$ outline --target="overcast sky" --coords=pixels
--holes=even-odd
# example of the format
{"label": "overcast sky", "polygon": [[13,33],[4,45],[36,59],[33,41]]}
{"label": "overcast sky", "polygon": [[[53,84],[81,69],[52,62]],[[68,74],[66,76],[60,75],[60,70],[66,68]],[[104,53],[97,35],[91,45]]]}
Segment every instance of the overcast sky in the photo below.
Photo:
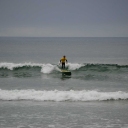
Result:
{"label": "overcast sky", "polygon": [[128,0],[0,0],[0,36],[17,36],[38,37],[128,37]]}

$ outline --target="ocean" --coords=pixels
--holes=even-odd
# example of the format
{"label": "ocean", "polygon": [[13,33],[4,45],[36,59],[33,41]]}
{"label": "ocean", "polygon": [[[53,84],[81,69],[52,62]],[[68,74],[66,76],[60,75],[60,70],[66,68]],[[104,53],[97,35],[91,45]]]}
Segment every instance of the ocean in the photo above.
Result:
{"label": "ocean", "polygon": [[[128,37],[0,37],[0,128],[128,128],[128,64]],[[72,76],[63,76],[60,70],[59,62],[64,54],[67,58],[68,62],[65,67],[72,72]]]}

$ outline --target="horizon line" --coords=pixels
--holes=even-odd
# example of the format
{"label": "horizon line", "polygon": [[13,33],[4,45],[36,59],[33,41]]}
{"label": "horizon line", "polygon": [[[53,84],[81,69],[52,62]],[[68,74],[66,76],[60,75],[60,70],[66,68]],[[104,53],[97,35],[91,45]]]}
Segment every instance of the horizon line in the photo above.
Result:
{"label": "horizon line", "polygon": [[70,37],[66,36],[0,36],[1,37],[8,37],[17,38],[15,37],[20,38],[20,37],[23,38],[23,37],[30,38],[109,38],[107,37],[112,38],[128,38],[128,37],[124,36],[86,36],[88,37],[84,36],[77,36],[79,37],[75,36],[68,36]]}

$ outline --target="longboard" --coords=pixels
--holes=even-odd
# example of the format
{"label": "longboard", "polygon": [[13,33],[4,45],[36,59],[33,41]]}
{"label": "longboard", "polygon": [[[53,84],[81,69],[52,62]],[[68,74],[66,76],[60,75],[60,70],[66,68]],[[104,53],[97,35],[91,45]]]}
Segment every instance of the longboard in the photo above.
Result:
{"label": "longboard", "polygon": [[62,75],[67,76],[71,76],[71,72],[70,71],[65,69],[61,69]]}
{"label": "longboard", "polygon": [[61,73],[62,73],[63,76],[71,76],[71,71],[70,71],[66,68],[67,69],[62,69],[58,64],[58,68],[59,68]]}

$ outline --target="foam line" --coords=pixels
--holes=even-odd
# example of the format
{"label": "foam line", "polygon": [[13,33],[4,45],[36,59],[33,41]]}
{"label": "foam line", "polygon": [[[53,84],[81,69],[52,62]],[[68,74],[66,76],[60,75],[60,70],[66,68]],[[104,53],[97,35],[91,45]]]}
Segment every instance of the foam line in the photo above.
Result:
{"label": "foam line", "polygon": [[90,90],[74,91],[76,90],[64,91],[55,90],[49,91],[38,91],[33,89],[31,90],[1,90],[0,88],[0,100],[10,101],[10,100],[14,101],[25,100],[42,101],[99,101],[116,100],[127,100],[128,98],[128,93],[126,92],[119,91],[115,92],[101,92],[94,90]]}

